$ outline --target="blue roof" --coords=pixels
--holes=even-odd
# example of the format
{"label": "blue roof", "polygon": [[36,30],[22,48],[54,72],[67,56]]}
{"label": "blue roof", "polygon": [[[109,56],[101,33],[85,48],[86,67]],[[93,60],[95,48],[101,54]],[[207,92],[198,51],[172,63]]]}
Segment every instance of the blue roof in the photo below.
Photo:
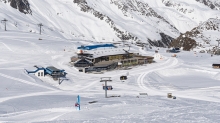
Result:
{"label": "blue roof", "polygon": [[56,68],[52,66],[50,66],[45,69],[46,73],[50,74],[50,75],[54,72],[61,72],[61,73],[65,71],[66,70],[61,70]]}
{"label": "blue roof", "polygon": [[30,71],[26,70],[26,71],[28,74],[31,73],[35,73],[39,71],[40,70],[46,70],[43,68],[36,68],[38,69],[34,71]]}
{"label": "blue roof", "polygon": [[95,45],[83,46],[76,48],[79,49],[86,50],[90,50],[99,48],[110,47],[116,47],[112,44],[101,44],[99,45]]}

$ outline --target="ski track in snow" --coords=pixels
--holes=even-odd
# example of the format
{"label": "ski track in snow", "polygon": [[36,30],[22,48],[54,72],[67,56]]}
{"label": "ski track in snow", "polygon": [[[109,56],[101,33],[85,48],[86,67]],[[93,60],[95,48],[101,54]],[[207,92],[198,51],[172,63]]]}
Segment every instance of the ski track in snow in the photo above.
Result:
{"label": "ski track in snow", "polygon": [[42,95],[51,94],[59,92],[62,92],[60,91],[56,90],[58,91],[52,91],[44,92],[40,92],[27,94],[16,96],[8,97],[0,98],[0,103],[4,102],[8,100],[14,99],[27,97],[36,96]]}
{"label": "ski track in snow", "polygon": [[33,83],[34,82],[30,82],[19,78],[14,77],[1,73],[0,72],[0,76],[13,80],[23,83],[35,86],[47,89],[51,90],[55,90],[53,91],[57,90],[46,86],[45,86]]}
{"label": "ski track in snow", "polygon": [[154,67],[155,68],[152,68],[144,73],[143,73],[138,77],[137,81],[138,85],[142,90],[146,90],[150,92],[151,91],[152,91],[150,88],[151,85],[149,83],[145,83],[148,85],[146,86],[144,82],[145,82],[144,79],[146,75],[154,71],[156,71],[169,68],[173,67],[178,64],[178,60],[175,58],[171,58],[169,59],[165,62],[159,65]]}
{"label": "ski track in snow", "polygon": [[14,52],[11,48],[4,43],[2,42],[0,42],[1,43],[6,47],[9,51]]}
{"label": "ski track in snow", "polygon": [[[36,40],[36,38],[32,37],[23,37],[9,36],[0,36],[0,38],[8,39],[13,40],[18,40],[19,42],[18,38],[20,38],[20,41],[29,42],[27,43],[32,43],[32,42],[25,40],[27,39]],[[73,42],[75,41],[70,41],[66,39],[61,39],[63,38],[48,35],[44,34],[41,35],[46,37],[42,37],[45,38],[49,38],[53,39],[53,42]]]}
{"label": "ski track in snow", "polygon": [[[58,108],[54,108],[42,109],[36,110],[22,111],[9,113],[0,115],[0,117],[21,117],[30,115],[35,114],[42,114],[47,115],[47,119],[46,117],[45,121],[53,121],[60,117],[62,117],[62,116],[71,112],[74,112],[73,108],[75,107],[60,107]],[[29,121],[32,122],[34,121]]]}
{"label": "ski track in snow", "polygon": [[[50,119],[50,121],[53,121],[59,118],[60,117],[61,117],[71,112],[73,112],[73,109],[68,109],[70,110],[65,111],[65,113],[63,113],[57,116]],[[62,109],[63,109],[63,108],[62,107]]]}

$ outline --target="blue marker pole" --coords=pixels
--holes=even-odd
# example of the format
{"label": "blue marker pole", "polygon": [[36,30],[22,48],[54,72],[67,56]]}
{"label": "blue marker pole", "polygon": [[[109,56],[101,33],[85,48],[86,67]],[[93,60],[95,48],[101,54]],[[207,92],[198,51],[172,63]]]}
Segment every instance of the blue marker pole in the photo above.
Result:
{"label": "blue marker pole", "polygon": [[78,109],[79,111],[80,109],[80,96],[78,95],[77,97]]}

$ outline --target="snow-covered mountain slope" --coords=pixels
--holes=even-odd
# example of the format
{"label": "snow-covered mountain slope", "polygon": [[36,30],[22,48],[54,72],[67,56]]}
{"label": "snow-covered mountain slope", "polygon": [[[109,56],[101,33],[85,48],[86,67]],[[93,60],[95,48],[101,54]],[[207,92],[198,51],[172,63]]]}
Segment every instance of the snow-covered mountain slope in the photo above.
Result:
{"label": "snow-covered mountain slope", "polygon": [[220,19],[212,18],[210,18],[210,19],[201,24],[197,27],[191,30],[192,31],[188,31],[185,33],[180,35],[177,39],[172,42],[172,45],[182,47],[186,48],[185,49],[185,50],[189,50],[197,46],[199,46],[196,48],[203,48],[203,50],[206,50],[210,52],[215,52],[215,48],[218,44],[218,41],[220,41]]}
{"label": "snow-covered mountain slope", "polygon": [[[166,53],[164,48],[160,48],[156,54],[157,47],[147,50],[141,48],[131,43],[131,48],[135,49],[142,54],[151,56],[155,56],[155,63],[139,66],[131,66],[132,69],[107,71],[102,74],[88,74],[83,72],[79,72],[76,68],[69,65],[70,59],[77,50],[78,46],[90,43],[95,45],[95,42],[87,41],[71,41],[59,38],[53,36],[41,35],[42,40],[38,40],[39,36],[33,33],[16,31],[2,31],[0,34],[0,78],[1,82],[0,91],[0,123],[31,123],[36,122],[45,123],[81,123],[85,122],[92,123],[132,123],[136,122],[141,123],[190,123],[194,122],[203,123],[220,123],[220,92],[220,74],[219,69],[212,69],[212,63],[219,63],[219,56],[212,57],[208,54],[195,54],[192,52],[182,51],[177,54],[177,58],[171,57],[172,53]],[[51,65],[59,69],[63,69],[68,73],[66,79],[60,84],[48,76],[42,77],[38,77],[32,74],[27,74],[24,70],[36,70],[34,65],[46,67]],[[112,81],[107,83],[113,87],[113,90],[109,90],[107,96],[110,98],[105,98],[105,93],[103,89],[103,83],[100,82],[100,77],[111,77]],[[81,98],[81,110],[78,112],[74,106],[78,94]],[[121,75],[128,75],[128,79],[124,81],[119,80]],[[167,98],[167,93],[171,93],[176,99]]]}
{"label": "snow-covered mountain slope", "polygon": [[[68,39],[73,39],[90,40],[98,42],[109,42],[122,40],[139,41],[153,45],[160,46],[169,46],[171,41],[176,38],[182,33],[191,30],[210,18],[215,18],[220,17],[220,12],[218,9],[220,3],[216,0],[208,1],[191,0],[193,1],[177,0],[104,0],[97,0],[93,1],[85,0],[64,0],[60,1],[46,0],[0,0],[0,18],[8,20],[7,25],[7,30],[16,30],[33,33],[39,33],[39,29],[38,24],[43,23],[42,34],[51,35]],[[4,30],[4,25],[0,24],[0,29]]]}
{"label": "snow-covered mountain slope", "polygon": [[[166,48],[151,47],[151,49],[136,46],[133,42],[137,41],[148,42],[157,46],[168,45],[171,39],[176,38],[180,35],[196,42],[197,41],[203,44],[204,40],[208,40],[207,42],[214,43],[219,33],[219,10],[211,8],[202,3],[195,1],[173,0],[171,6],[164,0],[117,0],[92,0],[94,2],[82,0],[75,1],[71,0],[29,0],[30,9],[20,11],[22,7],[17,2],[24,3],[25,0],[0,0],[0,20],[7,19],[7,31],[5,31],[4,23],[0,23],[0,51],[1,55],[0,60],[0,122],[18,122],[22,123],[30,122],[67,123],[80,123],[84,122],[101,123],[105,122],[109,123],[132,123],[136,122],[141,123],[195,123],[220,123],[220,81],[220,74],[219,69],[213,69],[211,64],[219,64],[219,56],[192,52],[182,51],[174,57],[174,54],[166,52]],[[126,69],[118,69],[98,74],[79,72],[79,70],[69,64],[71,56],[76,56],[77,48],[82,45],[95,44],[101,44],[98,42],[110,42],[129,39],[131,42],[126,43],[131,47],[125,47],[139,52],[141,55],[154,56],[154,62],[150,64],[144,65],[131,66]],[[63,69],[67,72],[67,76],[58,82],[48,76],[42,77],[38,77],[33,74],[28,74],[26,70],[36,70],[35,65],[44,67],[53,66],[59,69]],[[99,82],[101,77],[111,77],[112,82],[107,83],[113,87],[113,90],[109,90],[107,96],[110,98],[105,98],[103,87],[104,83]],[[79,94],[81,98],[81,111],[76,110],[75,106],[76,98]],[[42,31],[42,35],[39,35],[39,23],[43,24]],[[120,77],[125,75],[129,78],[124,81],[120,80]],[[16,1],[17,9],[11,6],[12,1]],[[173,99],[167,97],[168,92],[173,94]],[[187,11],[194,9],[190,14]],[[186,31],[189,31],[185,34],[180,34]],[[31,13],[21,13],[31,11]],[[154,53],[157,49],[158,53]]]}

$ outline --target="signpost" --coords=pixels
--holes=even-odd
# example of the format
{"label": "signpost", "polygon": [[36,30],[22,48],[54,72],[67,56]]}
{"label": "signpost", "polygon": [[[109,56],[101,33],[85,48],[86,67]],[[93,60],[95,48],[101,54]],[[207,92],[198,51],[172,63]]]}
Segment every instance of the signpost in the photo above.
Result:
{"label": "signpost", "polygon": [[102,77],[100,81],[101,82],[105,82],[105,86],[102,88],[105,89],[105,98],[107,98],[107,93],[108,87],[111,87],[111,89],[109,88],[111,91],[113,89],[112,86],[107,86],[107,82],[111,82],[111,80],[112,82],[111,77]]}
{"label": "signpost", "polygon": [[103,90],[113,90],[112,86],[103,86]]}

